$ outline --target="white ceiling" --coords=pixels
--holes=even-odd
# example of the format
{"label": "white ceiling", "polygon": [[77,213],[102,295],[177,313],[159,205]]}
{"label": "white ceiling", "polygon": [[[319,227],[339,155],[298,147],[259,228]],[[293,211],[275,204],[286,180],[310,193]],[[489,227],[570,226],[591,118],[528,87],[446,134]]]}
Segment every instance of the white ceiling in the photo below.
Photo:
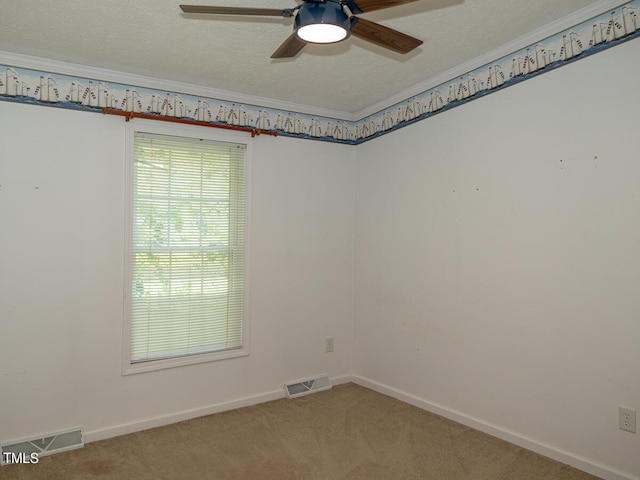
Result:
{"label": "white ceiling", "polygon": [[344,112],[358,112],[443,73],[567,16],[598,3],[593,0],[423,0],[362,15],[366,19],[378,22],[423,40],[424,44],[407,55],[400,55],[353,37],[342,43],[331,45],[307,45],[295,59],[271,60],[270,56],[292,31],[292,19],[264,17],[209,17],[202,19],[183,15],[178,7],[180,3],[225,6],[289,8],[298,4],[293,0],[0,0],[0,51],[22,54],[193,84],[241,94]]}

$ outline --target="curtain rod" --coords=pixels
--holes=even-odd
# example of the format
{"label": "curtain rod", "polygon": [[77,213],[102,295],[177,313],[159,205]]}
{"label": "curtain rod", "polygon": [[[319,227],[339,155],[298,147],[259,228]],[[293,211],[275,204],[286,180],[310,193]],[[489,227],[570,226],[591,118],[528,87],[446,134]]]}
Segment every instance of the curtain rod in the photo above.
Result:
{"label": "curtain rod", "polygon": [[273,136],[278,136],[277,132],[273,131],[258,129],[249,127],[245,127],[230,125],[215,124],[206,122],[172,117],[167,117],[135,112],[124,111],[106,108],[102,108],[102,113],[112,115],[125,116],[127,123],[132,118],[140,118],[161,121],[201,126],[246,132],[251,133],[252,137],[263,134]]}

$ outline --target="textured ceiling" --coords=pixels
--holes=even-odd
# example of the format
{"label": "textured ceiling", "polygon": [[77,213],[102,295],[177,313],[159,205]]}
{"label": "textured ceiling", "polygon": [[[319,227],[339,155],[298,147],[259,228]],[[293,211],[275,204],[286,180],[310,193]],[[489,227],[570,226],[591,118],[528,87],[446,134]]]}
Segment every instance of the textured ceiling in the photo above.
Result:
{"label": "textured ceiling", "polygon": [[188,83],[248,95],[344,112],[358,112],[413,86],[424,82],[529,33],[597,2],[589,0],[424,0],[362,15],[369,20],[378,22],[423,40],[423,45],[407,55],[396,54],[353,37],[342,43],[330,45],[309,45],[294,59],[273,60],[269,57],[292,31],[292,19],[241,17],[195,17],[182,14],[179,8],[180,3],[225,6],[289,8],[298,4],[293,0],[114,0],[98,2],[83,0],[0,0],[0,51],[22,54]]}

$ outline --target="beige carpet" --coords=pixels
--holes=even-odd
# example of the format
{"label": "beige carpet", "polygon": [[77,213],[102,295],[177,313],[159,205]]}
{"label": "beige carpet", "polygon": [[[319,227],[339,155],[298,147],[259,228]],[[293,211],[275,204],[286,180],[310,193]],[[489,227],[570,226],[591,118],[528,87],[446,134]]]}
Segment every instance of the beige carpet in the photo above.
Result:
{"label": "beige carpet", "polygon": [[201,479],[230,480],[316,480],[459,480],[592,480],[596,478],[518,447],[391,398],[352,384],[336,386],[331,390],[292,400],[283,399],[90,444],[81,449],[43,458],[35,465],[12,465],[0,467],[0,479],[5,480],[32,479],[71,480],[88,478],[134,480],[197,480]]}

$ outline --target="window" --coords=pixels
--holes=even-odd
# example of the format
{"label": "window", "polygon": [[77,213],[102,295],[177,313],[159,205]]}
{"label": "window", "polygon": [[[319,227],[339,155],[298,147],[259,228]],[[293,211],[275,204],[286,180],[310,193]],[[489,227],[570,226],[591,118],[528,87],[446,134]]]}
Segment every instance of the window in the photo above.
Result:
{"label": "window", "polygon": [[137,131],[131,128],[131,135],[129,211],[130,215],[125,350],[125,373],[133,373],[247,354],[245,328],[246,293],[245,282],[245,254],[247,145],[204,138],[160,134],[155,131]]}

